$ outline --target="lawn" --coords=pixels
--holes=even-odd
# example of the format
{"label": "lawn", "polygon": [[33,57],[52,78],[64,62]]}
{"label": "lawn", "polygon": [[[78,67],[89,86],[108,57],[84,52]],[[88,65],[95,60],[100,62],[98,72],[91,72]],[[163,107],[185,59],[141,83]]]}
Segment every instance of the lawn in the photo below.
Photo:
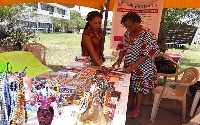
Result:
{"label": "lawn", "polygon": [[[41,43],[47,47],[47,50],[46,61],[48,65],[60,65],[64,66],[69,65],[71,61],[74,61],[76,56],[81,55],[81,34],[68,34],[64,33],[54,34],[50,33],[50,34],[41,33],[37,35],[39,36],[36,42],[37,42]],[[191,45],[193,46],[187,46],[187,48],[184,55],[181,58],[179,62],[180,64],[180,69],[184,69],[184,68],[192,66],[198,68],[200,71],[200,46],[197,47],[199,48],[195,48],[195,45]],[[111,57],[112,52],[113,50],[109,48],[110,44],[110,35],[107,35],[106,37],[104,53],[105,57]],[[167,52],[171,52],[178,53],[182,51],[184,49],[168,49]],[[111,59],[107,59],[105,63],[105,65],[109,67],[114,63]]]}
{"label": "lawn", "polygon": [[[190,46],[186,46],[187,48],[185,49],[185,53],[181,58],[179,62],[180,66],[180,69],[182,69],[192,66],[198,68],[199,71],[200,69],[200,44],[196,49],[196,45],[192,45]],[[167,52],[169,52],[178,53],[182,51],[184,49],[168,49]]]}

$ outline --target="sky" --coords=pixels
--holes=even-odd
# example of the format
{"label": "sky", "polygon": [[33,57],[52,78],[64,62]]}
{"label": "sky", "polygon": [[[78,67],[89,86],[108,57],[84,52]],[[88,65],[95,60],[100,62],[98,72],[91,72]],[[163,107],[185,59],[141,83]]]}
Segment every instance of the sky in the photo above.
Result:
{"label": "sky", "polygon": [[[88,12],[93,11],[100,11],[97,9],[90,8],[88,7],[80,6],[80,10],[79,11],[79,6],[75,5],[75,7],[74,8],[70,8],[70,10],[76,10],[81,13],[82,16],[87,16]],[[112,15],[113,15],[112,11],[109,11],[108,14],[108,20],[112,21],[110,20],[112,20]]]}

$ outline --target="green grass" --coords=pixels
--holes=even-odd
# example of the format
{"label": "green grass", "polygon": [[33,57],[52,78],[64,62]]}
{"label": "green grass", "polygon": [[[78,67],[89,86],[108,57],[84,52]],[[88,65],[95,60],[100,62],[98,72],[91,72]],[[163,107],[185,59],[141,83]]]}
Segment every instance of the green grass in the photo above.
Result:
{"label": "green grass", "polygon": [[[40,41],[38,38],[37,41],[35,41],[41,43],[47,47],[47,51],[46,60],[48,65],[61,65],[65,66],[70,64],[71,61],[74,61],[75,57],[79,55],[81,55],[81,34],[68,34],[64,33],[54,34],[49,34],[41,33],[37,35],[40,37]],[[179,62],[180,64],[180,69],[183,69],[192,66],[198,68],[200,71],[200,46],[197,47],[199,48],[195,48],[195,45],[191,45],[193,46],[187,46],[186,52],[185,53],[181,58]],[[106,38],[105,44],[104,55],[107,57],[111,56],[111,54],[113,50],[111,49],[110,48],[110,35],[107,35]],[[169,52],[178,53],[182,51],[182,49],[168,49],[167,52]],[[114,62],[109,59],[104,63],[107,64],[105,65],[110,67]]]}
{"label": "green grass", "polygon": [[[199,71],[200,69],[200,47],[199,45],[196,49],[196,45],[190,45],[192,46],[187,46],[187,49],[186,47],[184,55],[180,58],[179,62],[180,66],[179,65],[180,69],[183,69],[191,66],[194,67],[198,68]],[[167,52],[178,53],[182,51],[184,49],[168,49]]]}
{"label": "green grass", "polygon": [[[47,64],[50,65],[61,65],[65,66],[70,64],[70,62],[74,61],[76,56],[81,55],[81,34],[68,34],[64,33],[56,34],[49,34],[42,33],[38,34],[39,38],[35,41],[42,44],[46,46],[47,50],[46,59]],[[109,47],[110,35],[108,36],[106,36],[105,46],[104,55],[107,56],[111,56],[112,51]],[[110,59],[105,62],[106,66],[111,66],[113,62]]]}

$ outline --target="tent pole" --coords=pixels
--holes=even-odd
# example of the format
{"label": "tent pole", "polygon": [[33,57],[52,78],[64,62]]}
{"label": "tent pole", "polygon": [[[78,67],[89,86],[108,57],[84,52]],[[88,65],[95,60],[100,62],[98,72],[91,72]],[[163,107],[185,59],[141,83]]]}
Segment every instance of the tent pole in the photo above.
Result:
{"label": "tent pole", "polygon": [[105,16],[104,24],[103,31],[103,40],[105,43],[106,30],[107,25],[108,13],[109,6],[110,0],[107,0],[105,3],[105,9],[106,7]]}
{"label": "tent pole", "polygon": [[107,0],[105,4],[106,11],[105,12],[105,18],[104,23],[103,32],[104,42],[105,40],[106,32],[107,22],[108,16],[108,12],[110,0]]}

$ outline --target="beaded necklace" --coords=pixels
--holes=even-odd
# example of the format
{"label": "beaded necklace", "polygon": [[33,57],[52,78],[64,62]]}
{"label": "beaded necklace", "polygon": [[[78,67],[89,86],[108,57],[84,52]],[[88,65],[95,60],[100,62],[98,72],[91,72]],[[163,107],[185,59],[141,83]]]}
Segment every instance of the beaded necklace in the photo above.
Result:
{"label": "beaded necklace", "polygon": [[[8,73],[7,75],[8,72],[4,72],[2,73],[1,82],[1,91],[2,89],[1,94],[2,98],[1,103],[2,101],[2,107],[1,118],[2,116],[1,122],[3,125],[6,124],[10,124],[11,119],[12,121],[13,112],[14,104],[13,106],[14,99],[13,101],[14,97],[12,96],[12,92],[10,86],[11,85],[8,77]],[[9,109],[11,110],[8,110]]]}
{"label": "beaded necklace", "polygon": [[[14,80],[11,87],[11,77],[12,76],[8,75],[13,73],[10,71],[8,71],[8,62],[7,64],[7,71],[3,72],[1,77],[0,78],[0,89],[1,87],[0,93],[2,109],[1,114],[0,124],[5,125],[11,125],[22,124],[23,115],[25,104],[25,97],[23,89],[23,80],[20,74],[21,73],[17,73],[18,76],[16,80],[15,78]],[[15,88],[16,86],[16,90]],[[12,124],[11,122],[12,120]]]}
{"label": "beaded necklace", "polygon": [[9,84],[8,86],[9,83],[7,82],[7,78],[4,77],[2,82],[4,83],[4,112],[5,116],[4,114],[5,119],[4,123],[9,123],[8,118],[8,110],[10,103],[9,90],[9,86],[8,88]]}
{"label": "beaded necklace", "polygon": [[5,115],[5,106],[6,108],[5,100],[4,91],[5,87],[4,89],[4,84],[3,80],[5,73],[2,74],[1,85],[2,91],[1,96],[2,94],[2,106],[1,119],[1,124],[4,125]]}
{"label": "beaded necklace", "polygon": [[[12,90],[10,94],[11,94],[11,110],[9,118],[9,125],[10,123],[10,122],[13,118],[14,117],[14,113],[13,113],[15,108],[17,107],[15,107],[16,105],[15,101],[16,103],[16,99],[17,95],[16,97],[15,86],[15,77],[13,74],[14,78],[12,85]],[[9,83],[11,83],[11,76],[9,79]]]}
{"label": "beaded necklace", "polygon": [[25,111],[24,107],[25,109],[25,95],[22,93],[24,93],[23,88],[24,87],[23,84],[23,80],[21,76],[19,75],[16,81],[17,87],[17,104],[16,108],[12,122],[12,124],[10,125],[22,124],[24,109]]}

